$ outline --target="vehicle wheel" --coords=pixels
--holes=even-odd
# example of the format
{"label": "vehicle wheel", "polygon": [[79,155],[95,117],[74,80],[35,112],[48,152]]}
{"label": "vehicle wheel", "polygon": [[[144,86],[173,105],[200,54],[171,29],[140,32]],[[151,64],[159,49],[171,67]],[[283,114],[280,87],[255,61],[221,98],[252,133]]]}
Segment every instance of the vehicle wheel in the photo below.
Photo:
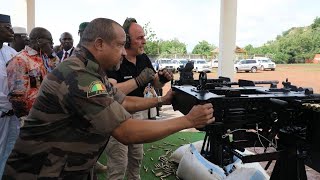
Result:
{"label": "vehicle wheel", "polygon": [[236,72],[238,73],[239,72],[237,67],[236,69],[235,67]]}
{"label": "vehicle wheel", "polygon": [[263,65],[262,67],[261,65],[261,71],[264,71],[265,70]]}
{"label": "vehicle wheel", "polygon": [[271,68],[271,71],[275,71],[274,67],[272,70]]}
{"label": "vehicle wheel", "polygon": [[252,67],[251,70],[252,73],[256,73],[257,72],[257,68],[256,67]]}

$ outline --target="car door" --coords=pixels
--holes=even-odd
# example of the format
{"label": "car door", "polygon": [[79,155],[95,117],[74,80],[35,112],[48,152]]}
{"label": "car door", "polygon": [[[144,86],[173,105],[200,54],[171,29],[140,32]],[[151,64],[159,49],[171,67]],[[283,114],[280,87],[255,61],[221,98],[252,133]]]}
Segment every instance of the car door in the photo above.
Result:
{"label": "car door", "polygon": [[247,70],[248,65],[246,60],[242,60],[244,61],[240,61],[240,66],[239,70]]}

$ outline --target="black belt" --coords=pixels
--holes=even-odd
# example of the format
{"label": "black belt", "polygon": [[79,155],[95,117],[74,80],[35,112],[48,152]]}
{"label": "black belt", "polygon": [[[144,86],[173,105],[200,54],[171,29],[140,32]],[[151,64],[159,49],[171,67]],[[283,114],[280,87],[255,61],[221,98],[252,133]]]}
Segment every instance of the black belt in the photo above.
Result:
{"label": "black belt", "polygon": [[12,109],[6,112],[3,112],[0,117],[1,118],[5,117],[6,116],[13,116],[14,115],[14,111]]}

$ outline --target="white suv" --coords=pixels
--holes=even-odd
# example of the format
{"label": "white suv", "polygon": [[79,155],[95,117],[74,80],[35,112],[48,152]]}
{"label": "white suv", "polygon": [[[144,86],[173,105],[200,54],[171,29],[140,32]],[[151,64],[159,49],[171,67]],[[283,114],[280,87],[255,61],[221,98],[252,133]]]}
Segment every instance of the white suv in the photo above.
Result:
{"label": "white suv", "polygon": [[242,71],[249,72],[251,71],[253,73],[257,72],[258,69],[260,69],[260,65],[258,61],[259,60],[251,59],[244,59],[246,60],[241,60],[235,64],[234,65],[235,71],[237,72]]}
{"label": "white suv", "polygon": [[160,60],[157,60],[158,65],[159,63],[159,70],[166,69],[172,71],[173,73],[176,72],[176,68],[174,63],[173,63],[172,59],[159,59]]}
{"label": "white suv", "polygon": [[194,71],[199,72],[211,72],[212,70],[212,68],[208,62],[204,59],[192,59],[189,61],[193,62],[194,67]]}
{"label": "white suv", "polygon": [[174,59],[172,60],[173,66],[175,69],[176,70],[178,70],[180,67],[180,60],[182,59]]}
{"label": "white suv", "polygon": [[273,71],[275,70],[276,66],[276,64],[270,59],[261,59],[257,61],[260,63],[260,69],[263,71],[267,69],[269,69]]}

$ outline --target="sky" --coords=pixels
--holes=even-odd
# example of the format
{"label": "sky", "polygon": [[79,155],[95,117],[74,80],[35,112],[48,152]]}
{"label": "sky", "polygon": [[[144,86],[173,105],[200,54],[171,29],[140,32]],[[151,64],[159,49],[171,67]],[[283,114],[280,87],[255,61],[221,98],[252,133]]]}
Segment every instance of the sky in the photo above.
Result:
{"label": "sky", "polygon": [[[143,26],[148,23],[157,36],[158,39],[169,40],[176,38],[187,45],[187,51],[191,52],[195,45],[200,41],[205,40],[218,47],[219,43],[220,13],[220,0],[115,0],[36,0],[36,26],[45,28],[49,30],[53,37],[55,45],[58,45],[60,36],[64,32],[70,32],[73,36],[76,45],[79,40],[78,31],[78,27],[81,22],[90,21],[99,17],[110,18],[122,25],[127,16],[136,18],[139,24]],[[281,34],[292,27],[307,26],[311,24],[317,16],[320,17],[320,0],[237,0],[237,18],[236,45],[242,47],[250,44],[256,47],[260,46],[270,40],[274,40],[276,36]],[[11,15],[12,25],[26,27],[26,17],[23,5],[24,0],[0,0],[0,13]]]}

